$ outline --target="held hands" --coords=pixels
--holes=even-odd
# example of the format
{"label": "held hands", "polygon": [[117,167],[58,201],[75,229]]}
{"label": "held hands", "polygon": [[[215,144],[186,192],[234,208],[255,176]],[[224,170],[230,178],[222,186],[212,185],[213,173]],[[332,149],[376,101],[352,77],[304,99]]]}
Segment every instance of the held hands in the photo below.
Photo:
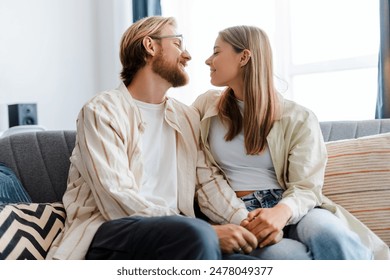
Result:
{"label": "held hands", "polygon": [[282,230],[291,216],[291,212],[290,208],[286,205],[282,204],[278,204],[272,208],[259,208],[250,212],[247,218],[242,221],[241,225],[254,234],[257,238],[259,247],[262,248],[266,246],[278,243],[283,237],[283,232]]}
{"label": "held hands", "polygon": [[212,225],[217,234],[219,239],[221,250],[224,253],[245,253],[247,254],[251,252],[257,247],[261,248],[265,246],[274,244],[280,241],[283,237],[283,232],[282,230],[291,216],[291,210],[287,205],[279,204],[272,208],[259,208],[249,213],[247,218],[242,221],[240,226],[234,224],[218,225]]}
{"label": "held hands", "polygon": [[214,225],[213,227],[216,232],[218,236],[221,249],[222,253],[245,253],[247,254],[253,251],[253,249],[257,247],[258,244],[256,236],[249,231],[243,227],[238,225],[232,224],[227,224],[223,225]]}

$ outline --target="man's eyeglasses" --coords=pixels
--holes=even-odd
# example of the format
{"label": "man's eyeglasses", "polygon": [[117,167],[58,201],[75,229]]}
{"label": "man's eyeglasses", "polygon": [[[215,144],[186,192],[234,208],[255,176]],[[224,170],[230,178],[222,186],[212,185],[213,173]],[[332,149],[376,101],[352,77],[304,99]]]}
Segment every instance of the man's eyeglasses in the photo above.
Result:
{"label": "man's eyeglasses", "polygon": [[173,38],[177,38],[181,39],[178,41],[180,42],[178,46],[183,53],[186,49],[185,42],[184,44],[184,39],[182,34],[176,34],[174,35],[168,35],[154,36],[150,36],[150,38],[159,40],[160,39]]}

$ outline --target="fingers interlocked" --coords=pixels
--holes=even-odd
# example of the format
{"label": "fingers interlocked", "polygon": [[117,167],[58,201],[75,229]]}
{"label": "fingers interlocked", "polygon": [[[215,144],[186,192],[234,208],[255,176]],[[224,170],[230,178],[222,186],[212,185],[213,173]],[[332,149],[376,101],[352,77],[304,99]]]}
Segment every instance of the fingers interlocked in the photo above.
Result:
{"label": "fingers interlocked", "polygon": [[234,249],[234,252],[240,254],[244,253],[247,254],[249,253],[254,249],[247,243],[245,244],[239,248]]}

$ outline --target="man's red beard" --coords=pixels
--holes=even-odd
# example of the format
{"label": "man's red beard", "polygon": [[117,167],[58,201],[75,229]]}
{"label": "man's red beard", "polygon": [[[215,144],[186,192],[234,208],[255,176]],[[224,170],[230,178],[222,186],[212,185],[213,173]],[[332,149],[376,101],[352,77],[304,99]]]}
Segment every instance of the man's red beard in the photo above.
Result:
{"label": "man's red beard", "polygon": [[157,74],[167,81],[172,84],[172,87],[178,87],[183,86],[187,84],[189,79],[187,73],[182,70],[181,65],[179,61],[176,62],[178,63],[169,63],[166,59],[162,51],[162,49],[157,55],[152,64],[152,70]]}

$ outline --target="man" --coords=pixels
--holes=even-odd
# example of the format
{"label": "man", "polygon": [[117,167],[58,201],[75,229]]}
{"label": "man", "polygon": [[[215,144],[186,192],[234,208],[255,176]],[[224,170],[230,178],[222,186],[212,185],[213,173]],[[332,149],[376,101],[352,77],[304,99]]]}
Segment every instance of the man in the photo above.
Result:
{"label": "man", "polygon": [[[188,76],[184,69],[191,57],[184,47],[182,36],[176,33],[176,24],[174,18],[150,17],[137,21],[124,33],[121,44],[120,57],[123,68],[121,74],[123,82],[117,89],[101,93],[85,104],[78,117],[76,145],[72,154],[67,189],[63,198],[67,216],[64,230],[55,241],[48,255],[50,259],[221,259],[222,253],[232,253],[242,247],[244,252],[248,252],[257,245],[256,237],[244,228],[236,225],[213,226],[195,217],[193,204],[196,181],[196,168],[199,132],[199,116],[195,111],[173,99],[166,97],[167,90],[171,87],[184,86],[188,81]],[[233,254],[226,258],[243,258]]]}

